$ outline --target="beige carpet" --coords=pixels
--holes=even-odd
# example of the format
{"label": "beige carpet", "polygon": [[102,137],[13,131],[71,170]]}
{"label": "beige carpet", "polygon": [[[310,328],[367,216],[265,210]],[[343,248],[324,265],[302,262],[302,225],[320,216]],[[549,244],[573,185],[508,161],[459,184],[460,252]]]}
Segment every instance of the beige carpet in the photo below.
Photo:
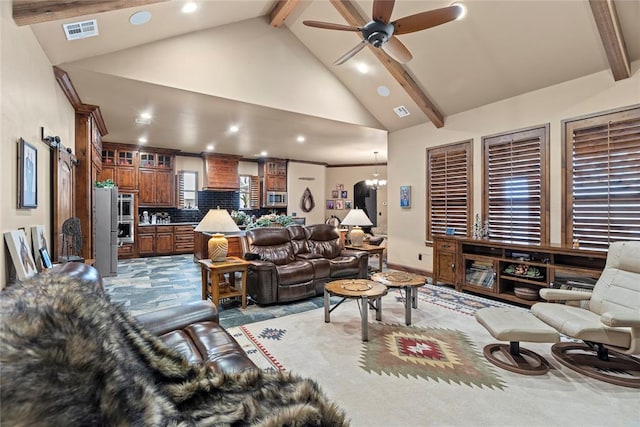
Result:
{"label": "beige carpet", "polygon": [[[404,308],[395,291],[383,298],[383,321],[378,323],[370,311],[370,344],[362,343],[358,305],[352,300],[346,302],[331,313],[331,323],[324,323],[324,311],[320,309],[228,329],[262,368],[282,369],[315,379],[332,399],[341,405],[349,415],[354,426],[640,426],[640,392],[636,389],[623,388],[584,377],[557,363],[550,354],[550,344],[523,343],[523,347],[536,351],[548,359],[554,368],[545,376],[525,376],[502,370],[485,361],[482,355],[482,346],[495,341],[472,316],[474,309],[485,305],[485,299],[464,296],[465,306],[461,309],[454,292],[447,291],[436,297],[430,292],[422,292],[418,310],[413,311],[413,327],[404,328]],[[407,349],[430,357],[414,358],[405,355],[378,357],[389,341],[381,334],[394,332],[398,342],[408,342]]]}

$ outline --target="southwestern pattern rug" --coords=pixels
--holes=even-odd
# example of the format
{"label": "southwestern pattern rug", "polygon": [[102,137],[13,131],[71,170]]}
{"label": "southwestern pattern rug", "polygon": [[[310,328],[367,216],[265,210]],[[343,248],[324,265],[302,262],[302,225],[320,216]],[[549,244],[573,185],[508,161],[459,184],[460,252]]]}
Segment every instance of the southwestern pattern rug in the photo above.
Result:
{"label": "southwestern pattern rug", "polygon": [[636,391],[587,378],[564,367],[552,358],[549,344],[525,343],[521,345],[547,358],[552,367],[548,374],[536,377],[521,375],[500,369],[486,361],[482,355],[482,347],[496,341],[472,316],[478,308],[507,304],[468,294],[460,294],[449,288],[428,285],[420,289],[418,309],[413,311],[413,326],[404,326],[404,296],[395,289],[383,298],[381,322],[375,321],[372,312],[369,318],[369,342],[361,342],[361,324],[358,303],[348,300],[332,313],[330,323],[325,323],[323,308],[264,321],[228,328],[252,359],[262,368],[285,371],[316,379],[330,398],[344,408],[351,420],[351,426],[556,426],[637,425],[640,396]]}

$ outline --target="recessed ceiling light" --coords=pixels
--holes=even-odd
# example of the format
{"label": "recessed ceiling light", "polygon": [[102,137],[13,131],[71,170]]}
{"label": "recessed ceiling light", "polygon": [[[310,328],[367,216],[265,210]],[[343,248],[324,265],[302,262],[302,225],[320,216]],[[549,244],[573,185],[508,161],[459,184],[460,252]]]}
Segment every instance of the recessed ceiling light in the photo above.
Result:
{"label": "recessed ceiling light", "polygon": [[147,11],[140,11],[136,12],[130,16],[129,20],[132,25],[141,25],[145,24],[151,20],[151,13]]}
{"label": "recessed ceiling light", "polygon": [[147,112],[144,112],[140,114],[140,118],[147,120],[150,120],[152,117],[151,113]]}
{"label": "recessed ceiling light", "polygon": [[206,146],[206,148],[208,151],[212,151],[214,149],[214,145],[210,144]]}
{"label": "recessed ceiling light", "polygon": [[459,16],[455,19],[457,20],[461,20],[466,16],[466,12],[467,10],[465,5],[459,2],[455,2],[450,6],[457,6],[462,9]]}
{"label": "recessed ceiling light", "polygon": [[357,69],[360,73],[364,74],[368,73],[369,69],[369,67],[367,64],[363,63],[358,63],[356,67],[357,67]]}
{"label": "recessed ceiling light", "polygon": [[193,2],[188,2],[184,4],[181,10],[182,13],[192,13],[196,11],[198,7],[197,3]]}
{"label": "recessed ceiling light", "polygon": [[263,151],[259,154],[264,157],[265,155],[266,157],[268,153],[265,151]]}
{"label": "recessed ceiling light", "polygon": [[384,97],[389,96],[390,92],[389,88],[383,85],[377,88],[377,92],[379,95]]}
{"label": "recessed ceiling light", "polygon": [[144,137],[140,137],[138,140],[139,143],[142,144],[146,144],[148,142],[147,138]]}
{"label": "recessed ceiling light", "polygon": [[305,137],[301,135],[297,137],[297,142],[301,143],[305,142]]}
{"label": "recessed ceiling light", "polygon": [[235,133],[239,131],[239,127],[235,125],[233,125],[229,127],[229,132]]}

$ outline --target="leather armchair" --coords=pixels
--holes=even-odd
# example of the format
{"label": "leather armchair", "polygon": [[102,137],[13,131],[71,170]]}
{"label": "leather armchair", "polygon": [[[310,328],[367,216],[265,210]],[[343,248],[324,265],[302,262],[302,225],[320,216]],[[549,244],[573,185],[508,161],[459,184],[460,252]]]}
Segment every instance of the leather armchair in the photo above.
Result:
{"label": "leather armchair", "polygon": [[[555,358],[568,367],[591,377],[615,384],[640,388],[640,359],[634,356],[640,354],[640,242],[615,242],[610,246],[605,267],[592,292],[588,293],[577,291],[550,289],[543,289],[540,293],[541,297],[550,301],[583,301],[583,306],[552,303],[535,303],[530,310],[536,317],[556,329],[562,334],[583,341],[583,343],[562,342],[552,345],[552,353]],[[617,372],[626,372],[628,375],[618,375]]]}
{"label": "leather armchair", "polygon": [[247,292],[260,304],[268,304],[278,302],[286,302],[311,297],[316,295],[314,283],[314,272],[313,265],[307,261],[296,259],[295,253],[288,230],[283,227],[266,227],[247,231],[246,240],[248,251],[260,256],[261,261],[252,261],[248,269],[247,282]]}

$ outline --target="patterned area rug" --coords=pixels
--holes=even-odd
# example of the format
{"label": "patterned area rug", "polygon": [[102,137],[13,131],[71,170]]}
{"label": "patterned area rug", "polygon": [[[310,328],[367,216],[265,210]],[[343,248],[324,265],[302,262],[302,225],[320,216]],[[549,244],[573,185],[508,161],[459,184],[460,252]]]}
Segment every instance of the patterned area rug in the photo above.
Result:
{"label": "patterned area rug", "polygon": [[460,384],[493,387],[501,389],[506,385],[496,375],[479,353],[469,338],[461,331],[439,328],[424,328],[374,323],[369,326],[369,341],[362,346],[360,365],[367,372],[407,377],[411,376]]}
{"label": "patterned area rug", "polygon": [[[360,367],[370,373],[384,374],[400,377],[413,377],[480,387],[484,386],[502,389],[505,385],[481,354],[468,336],[461,331],[443,328],[428,328],[380,323],[369,324],[369,341],[361,344]],[[263,369],[287,370],[284,365],[273,356],[269,349],[271,343],[282,341],[287,337],[287,329],[263,327],[256,329],[248,325],[228,329],[256,365]],[[450,289],[431,285],[427,285],[419,289],[418,297],[422,303],[434,304],[471,317],[477,309],[504,304],[479,297],[461,294]],[[404,294],[395,289],[388,294],[398,302],[404,303]]]}

